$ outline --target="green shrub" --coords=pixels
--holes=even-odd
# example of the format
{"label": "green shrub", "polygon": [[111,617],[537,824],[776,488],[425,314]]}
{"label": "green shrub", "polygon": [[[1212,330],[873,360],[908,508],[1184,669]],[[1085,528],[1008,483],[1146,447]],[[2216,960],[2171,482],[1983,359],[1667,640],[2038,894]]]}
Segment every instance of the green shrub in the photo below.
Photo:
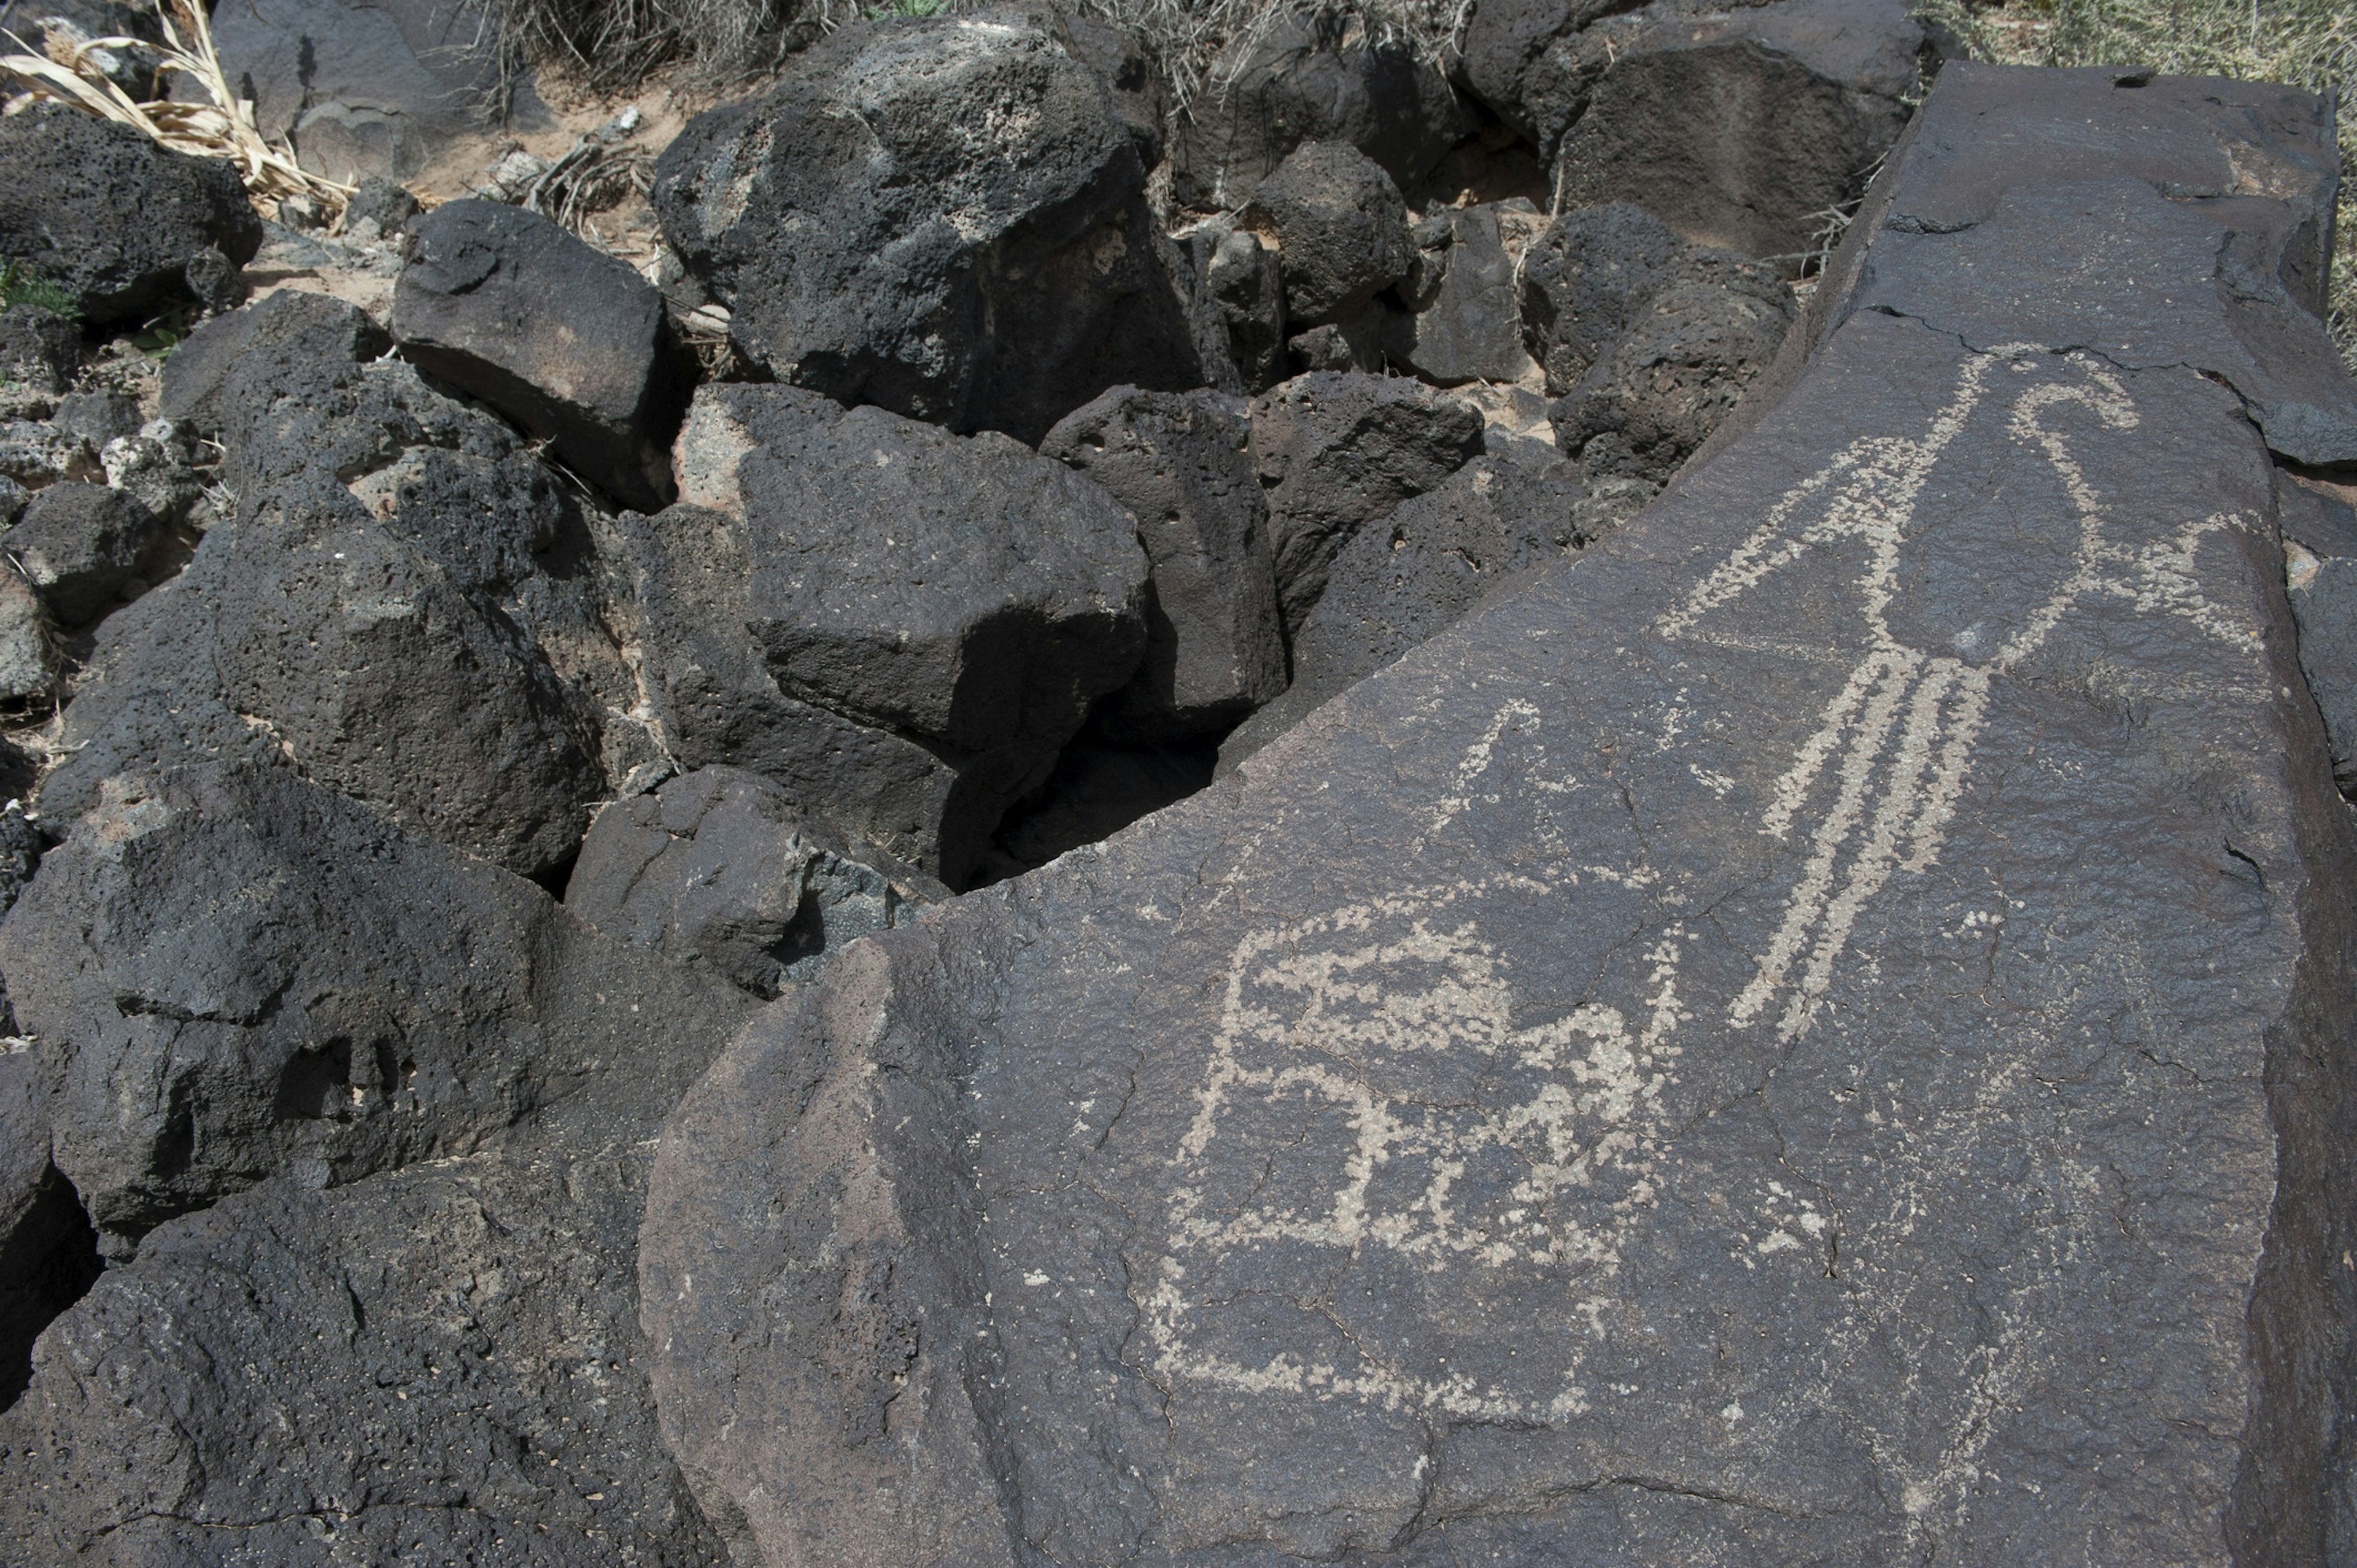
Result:
{"label": "green shrub", "polygon": [[13,261],[0,266],[0,310],[24,304],[36,306],[71,320],[79,320],[81,313],[74,296],[65,289],[19,263]]}

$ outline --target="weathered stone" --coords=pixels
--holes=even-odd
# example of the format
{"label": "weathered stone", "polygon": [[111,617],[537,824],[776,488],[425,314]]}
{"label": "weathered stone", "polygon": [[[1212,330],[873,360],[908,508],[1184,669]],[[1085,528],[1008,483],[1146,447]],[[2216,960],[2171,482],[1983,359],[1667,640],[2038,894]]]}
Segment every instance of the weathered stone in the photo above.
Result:
{"label": "weathered stone", "polygon": [[1267,509],[1254,473],[1247,407],[1241,400],[1205,391],[1174,395],[1119,387],[1073,413],[1049,433],[1039,450],[1090,476],[1132,514],[1150,564],[1145,651],[1135,676],[1098,708],[1094,722],[1115,738],[1152,744],[1224,728],[1286,689],[1286,658],[1276,605]]}
{"label": "weathered stone", "polygon": [[1528,471],[1508,459],[1487,455],[1469,462],[1435,489],[1401,504],[1386,520],[1362,528],[1337,553],[1325,590],[1293,638],[1292,682],[1286,691],[1246,720],[1221,745],[1220,771],[1226,772],[1343,690],[1456,623],[1485,601],[1589,543],[1651,497],[1652,487],[1616,479],[1585,480],[1577,467],[1559,461],[1544,470]]}
{"label": "weathered stone", "polygon": [[1361,311],[1377,293],[1405,276],[1415,253],[1408,236],[1405,205],[1397,187],[1381,166],[1346,143],[1312,142],[1295,151],[1255,188],[1242,221],[1275,235],[1288,319],[1307,327],[1341,320]]}
{"label": "weathered stone", "polygon": [[0,1410],[16,1402],[30,1375],[30,1349],[38,1334],[80,1296],[99,1272],[100,1262],[89,1224],[70,1187],[51,1165],[48,1092],[30,1052],[0,1053]]}
{"label": "weathered stone", "polygon": [[38,392],[63,392],[70,384],[81,360],[80,334],[71,321],[37,306],[17,305],[0,313],[0,382],[12,383]]}
{"label": "weathered stone", "polygon": [[738,993],[600,935],[524,881],[419,838],[279,768],[210,765],[151,777],[118,776],[0,924],[0,961],[21,1026],[57,1083],[53,1157],[117,1251],[162,1220],[282,1174],[319,1187],[481,1146],[529,1112],[621,1074],[685,1085],[750,1004]]}
{"label": "weathered stone", "polygon": [[1286,377],[1286,340],[1288,334],[1280,268],[1276,255],[1254,231],[1215,220],[1189,234],[1190,256],[1209,295],[1226,324],[1230,348],[1244,390],[1256,394]]}
{"label": "weathered stone", "polygon": [[199,324],[165,361],[158,405],[162,416],[209,430],[219,430],[224,417],[218,404],[219,390],[240,358],[251,353],[258,360],[315,359],[350,365],[362,364],[386,354],[393,346],[390,335],[358,307],[327,295],[285,289],[253,305]]}
{"label": "weathered stone", "polygon": [[659,161],[653,200],[666,240],[731,314],[731,337],[745,359],[780,380],[962,430],[997,429],[1034,443],[1062,415],[1114,383],[1166,390],[1235,385],[1220,321],[1180,253],[1152,219],[1135,149],[1103,81],[1046,32],[1021,23],[948,16],[848,26],[800,57],[771,93],[697,117]]}
{"label": "weathered stone", "polygon": [[135,434],[143,423],[138,400],[123,392],[104,390],[68,395],[59,400],[50,420],[69,435],[80,437],[93,447],[102,448],[108,441]]}
{"label": "weathered stone", "polygon": [[2344,795],[2357,800],[2357,516],[2344,489],[2280,475],[2277,490],[2285,547],[2288,596],[2298,624],[2299,661],[2325,726],[2335,777]]}
{"label": "weathered stone", "polygon": [[130,494],[101,485],[68,482],[49,486],[32,497],[15,525],[0,535],[0,545],[60,624],[73,627],[87,622],[110,607],[159,530],[158,519]]}
{"label": "weathered stone", "polygon": [[1350,144],[1383,166],[1399,185],[1412,188],[1475,127],[1441,70],[1404,39],[1372,34],[1361,18],[1351,13],[1292,10],[1244,31],[1222,52],[1175,131],[1172,150],[1174,199],[1183,206],[1205,211],[1238,207],[1297,146],[1319,141]]}
{"label": "weathered stone", "polygon": [[1516,382],[1532,370],[1532,357],[1523,347],[1515,257],[1509,252],[1501,220],[1529,228],[1542,221],[1528,200],[1451,209],[1441,220],[1446,239],[1437,254],[1438,282],[1402,321],[1393,355],[1425,379],[1445,386],[1475,381]]}
{"label": "weathered stone", "polygon": [[232,163],[166,150],[132,127],[46,101],[0,121],[0,164],[11,177],[0,196],[0,259],[19,263],[69,293],[85,320],[101,323],[150,316],[175,299],[191,298],[183,273],[190,258],[215,248],[238,263],[252,258],[262,241],[261,225]]}
{"label": "weathered stone", "polygon": [[90,480],[103,475],[96,453],[86,440],[64,432],[44,420],[0,421],[0,474],[35,489],[65,479]]}
{"label": "weathered stone", "polygon": [[595,250],[544,216],[490,201],[469,199],[447,204],[409,225],[404,266],[394,294],[391,330],[406,358],[502,412],[532,434],[546,439],[558,459],[626,506],[651,512],[673,498],[667,450],[685,399],[661,294],[626,263]]}
{"label": "weathered stone", "polygon": [[713,766],[673,779],[653,793],[612,802],[599,812],[567,884],[565,907],[611,937],[708,972],[759,997],[773,998],[786,986],[808,983],[840,949],[862,935],[903,923],[923,906],[950,897],[946,886],[875,849],[845,841],[804,815],[780,784],[741,769]]}
{"label": "weathered stone", "polygon": [[1544,369],[1550,396],[1567,394],[1626,331],[1645,305],[1677,274],[1677,266],[1692,249],[1668,226],[1639,206],[1617,203],[1576,209],[1558,216],[1531,248],[1524,260],[1522,281],[1521,319],[1526,350]]}
{"label": "weathered stone", "polygon": [[354,195],[349,200],[343,216],[344,231],[349,235],[363,223],[373,224],[376,236],[387,241],[404,232],[421,209],[416,198],[405,188],[381,175],[371,175],[361,180]]}
{"label": "weathered stone", "polygon": [[[1641,519],[1365,681],[1216,787],[1087,852],[866,943],[742,1034],[667,1125],[641,1229],[640,1295],[664,1435],[696,1487],[770,1555],[884,1563],[1581,1562],[2321,1563],[2338,1530],[2352,1379],[2357,848],[2295,660],[2269,463],[2239,397],[2198,371],[2222,301],[2118,264],[2048,274],[2018,304],[2030,321],[2169,299],[2186,360],[2139,370],[2007,329],[2001,351],[1849,301],[1938,274],[1972,231],[1920,240],[1868,222],[1789,393]],[[2137,136],[2108,78],[1952,65],[1925,107],[1921,141],[1884,176],[1899,207],[1962,166],[2034,193],[2052,177],[2045,148],[2126,151]],[[2136,91],[2135,115],[2259,159],[2241,104],[2297,125],[2317,107],[2292,90],[2158,78]],[[2101,218],[2044,230],[2047,254],[2107,254]],[[1996,330],[2007,298],[1958,292]]]}
{"label": "weathered stone", "polygon": [[195,468],[196,447],[192,427],[181,422],[160,420],[142,424],[135,435],[107,442],[99,457],[109,486],[128,495],[168,529],[188,521],[205,499],[203,484]]}
{"label": "weathered stone", "polygon": [[59,671],[49,620],[37,592],[14,567],[0,566],[0,703],[18,704],[53,695]]}
{"label": "weathered stone", "polygon": [[1379,300],[1372,302],[1344,322],[1324,324],[1291,337],[1286,343],[1286,365],[1294,375],[1358,371],[1379,376],[1386,371],[1385,342],[1396,330],[1397,317]]}
{"label": "weathered stone", "polygon": [[1474,407],[1407,380],[1353,373],[1311,373],[1283,383],[1252,404],[1252,444],[1255,467],[1268,498],[1279,603],[1288,631],[1297,628],[1325,586],[1327,570],[1334,556],[1362,526],[1390,514],[1402,501],[1433,489],[1482,450],[1483,421]]}

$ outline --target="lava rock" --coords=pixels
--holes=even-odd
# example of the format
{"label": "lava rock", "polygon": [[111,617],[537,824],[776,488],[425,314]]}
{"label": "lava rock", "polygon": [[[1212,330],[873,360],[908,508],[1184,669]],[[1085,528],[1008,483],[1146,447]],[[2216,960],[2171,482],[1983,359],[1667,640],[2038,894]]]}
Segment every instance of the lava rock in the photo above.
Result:
{"label": "lava rock", "polygon": [[263,230],[232,163],[166,150],[135,129],[61,104],[41,102],[24,113],[0,119],[0,163],[12,176],[0,199],[0,258],[17,263],[66,291],[85,320],[96,324],[145,317],[189,295],[183,274],[191,257],[213,248],[240,264],[254,256]]}
{"label": "lava rock", "polygon": [[667,451],[684,402],[662,295],[629,265],[595,250],[544,216],[494,202],[470,199],[447,204],[411,224],[393,309],[392,331],[405,358],[502,412],[549,444],[554,456],[626,506],[651,512],[673,499]]}
{"label": "lava rock", "polygon": [[[2294,659],[2267,456],[2240,397],[2180,364],[2134,370],[2011,330],[1989,342],[1866,309],[1832,315],[1786,400],[1607,542],[1357,685],[1210,791],[1009,886],[870,940],[744,1031],[665,1126],[641,1230],[640,1298],[665,1438],[701,1495],[774,1558],[904,1563],[1889,1563],[1938,1552],[1957,1561],[2319,1562],[2340,1501],[2357,1326],[2349,1272],[2357,844]],[[2313,124],[2317,101],[2285,88],[1954,66],[1925,103],[1921,131],[1960,166],[2035,190],[2052,177],[2041,145],[2134,154],[2146,122],[2266,157],[2254,126]],[[2153,271],[2050,270],[2026,317],[2175,316],[2190,353],[2233,303]],[[1869,219],[1860,264],[1890,287],[1973,252],[1962,230],[1932,247]],[[2043,234],[2050,254],[2105,254],[2099,218]],[[1948,177],[1910,158],[1893,171],[1899,208]]]}
{"label": "lava rock", "polygon": [[1544,370],[1551,396],[1566,394],[1615,344],[1655,295],[1675,278],[1691,247],[1663,221],[1637,205],[1617,203],[1566,211],[1555,220],[1526,252],[1522,275],[1521,321],[1527,352]]}
{"label": "lava rock", "polygon": [[1324,324],[1291,337],[1286,345],[1287,364],[1293,373],[1361,371],[1381,376],[1387,370],[1386,342],[1396,334],[1398,317],[1379,300],[1371,302],[1344,322]]}
{"label": "lava rock", "polygon": [[1004,877],[1028,872],[1074,850],[1099,843],[1154,812],[1196,793],[1212,782],[1217,753],[1207,742],[1136,746],[1112,743],[1086,734],[1066,748],[1047,783],[1011,811],[996,836],[993,852],[993,874]]}
{"label": "lava rock", "polygon": [[1229,346],[1244,390],[1256,394],[1286,376],[1286,342],[1288,333],[1281,271],[1276,254],[1253,231],[1216,219],[1189,234],[1189,255],[1208,294],[1226,324]]}
{"label": "lava rock", "polygon": [[16,305],[0,312],[0,381],[16,383],[37,392],[59,393],[70,387],[82,358],[80,334],[72,321],[35,305]]}
{"label": "lava rock", "polygon": [[1653,487],[1613,478],[1587,481],[1576,465],[1559,462],[1535,472],[1496,456],[1472,460],[1431,492],[1405,501],[1383,522],[1360,530],[1335,557],[1326,588],[1293,640],[1293,681],[1284,694],[1253,714],[1221,746],[1219,768],[1223,774],[1334,696],[1471,614],[1487,600],[1522,585],[1533,574],[1558,564],[1650,499]]}
{"label": "lava rock", "polygon": [[1409,381],[1365,374],[1320,372],[1297,377],[1254,401],[1251,409],[1253,460],[1268,499],[1279,604],[1289,634],[1297,630],[1326,585],[1328,570],[1335,555],[1361,528],[1390,514],[1401,502],[1435,488],[1483,450],[1484,421],[1476,407]]}
{"label": "lava rock", "polygon": [[16,1402],[30,1375],[30,1351],[37,1335],[86,1290],[101,1267],[91,1230],[71,1188],[50,1163],[49,1086],[43,1081],[33,1053],[13,1050],[0,1054],[0,1411]]}
{"label": "lava rock", "polygon": [[56,691],[60,670],[49,618],[35,588],[12,566],[0,566],[0,703],[20,704],[50,697]]}
{"label": "lava rock", "polygon": [[1182,207],[1209,211],[1238,207],[1296,149],[1312,141],[1351,145],[1379,164],[1404,188],[1413,188],[1476,127],[1442,70],[1403,39],[1383,38],[1354,14],[1295,9],[1246,30],[1222,50],[1173,134],[1173,198]]}
{"label": "lava rock", "polygon": [[68,482],[49,486],[33,496],[16,524],[0,536],[0,544],[60,624],[70,627],[87,623],[113,605],[159,530],[159,520],[130,494],[101,485]]}
{"label": "lava rock", "polygon": [[1774,358],[1797,313],[1790,287],[1757,263],[1724,252],[1697,252],[1687,257],[1683,280],[1664,286],[1640,309],[1630,328],[1551,412],[1558,450],[1577,456],[1590,474],[1631,477],[1663,484],[1709,437]]}
{"label": "lava rock", "polygon": [[133,498],[167,529],[188,521],[206,499],[203,482],[195,468],[196,447],[192,429],[182,422],[157,419],[140,426],[135,435],[109,441],[100,454],[107,485]]}
{"label": "lava rock", "polygon": [[354,195],[348,201],[342,220],[347,234],[364,222],[373,224],[378,237],[388,240],[404,232],[421,209],[416,198],[404,187],[378,174],[361,179]]}
{"label": "lava rock", "polygon": [[58,1084],[53,1156],[118,1256],[156,1223],[284,1173],[317,1187],[479,1147],[537,1107],[632,1074],[684,1087],[750,1004],[737,994],[599,935],[527,882],[420,838],[279,768],[210,764],[149,777],[117,776],[0,925],[0,963],[20,1021]]}
{"label": "lava rock", "polygon": [[1118,387],[1068,416],[1044,439],[1040,450],[1095,479],[1133,516],[1150,566],[1145,654],[1131,682],[1100,704],[1092,722],[1116,740],[1153,744],[1226,728],[1286,688],[1286,659],[1275,596],[1267,506],[1254,472],[1247,404],[1209,391],[1173,395]]}
{"label": "lava rock", "polygon": [[138,399],[119,392],[100,391],[67,395],[59,400],[50,420],[60,429],[101,449],[111,440],[135,435],[143,424]]}
{"label": "lava rock", "polygon": [[164,365],[158,407],[163,416],[210,431],[219,430],[224,418],[217,402],[221,385],[242,356],[253,355],[249,372],[262,361],[317,360],[355,366],[378,359],[393,348],[392,337],[359,308],[329,295],[284,289],[239,310],[203,321],[178,346]]}
{"label": "lava rock", "polygon": [[2286,554],[2287,596],[2298,624],[2299,663],[2324,725],[2335,778],[2343,794],[2357,799],[2357,513],[2344,495],[2306,485],[2286,475],[2278,475],[2277,499]]}
{"label": "lava rock", "polygon": [[655,792],[613,802],[599,812],[566,886],[565,907],[609,936],[724,979],[758,997],[773,998],[788,986],[809,983],[844,946],[861,936],[906,922],[919,908],[951,897],[942,884],[875,849],[843,840],[802,812],[782,787],[757,774],[714,766],[673,779]]}
{"label": "lava rock", "polygon": [[1422,272],[1438,274],[1437,281],[1419,290],[1412,313],[1397,317],[1404,328],[1390,348],[1392,355],[1424,379],[1445,386],[1477,381],[1512,383],[1523,380],[1533,366],[1524,348],[1519,309],[1517,245],[1510,252],[1506,224],[1523,241],[1544,221],[1525,199],[1448,210],[1438,218],[1440,245],[1427,251],[1419,246]]}
{"label": "lava rock", "polygon": [[1141,166],[1151,171],[1164,160],[1165,149],[1164,127],[1171,111],[1168,85],[1150,46],[1139,33],[1097,18],[1067,13],[1041,4],[1032,12],[1036,24],[1049,27],[1070,54],[1093,70],[1111,86],[1114,106],[1135,147]]}
{"label": "lava rock", "polygon": [[1149,210],[1135,148],[1103,81],[1046,32],[1021,23],[944,17],[848,26],[801,56],[771,93],[697,117],[659,161],[652,199],[667,242],[731,314],[731,338],[745,360],[780,380],[961,430],[996,429],[1034,443],[1062,415],[1114,383],[1164,390],[1236,386],[1219,317]]}
{"label": "lava rock", "polygon": [[1242,220],[1274,235],[1284,285],[1287,319],[1308,327],[1339,321],[1361,310],[1378,292],[1405,276],[1413,257],[1404,204],[1397,187],[1384,169],[1346,143],[1313,142],[1290,154],[1255,189]]}

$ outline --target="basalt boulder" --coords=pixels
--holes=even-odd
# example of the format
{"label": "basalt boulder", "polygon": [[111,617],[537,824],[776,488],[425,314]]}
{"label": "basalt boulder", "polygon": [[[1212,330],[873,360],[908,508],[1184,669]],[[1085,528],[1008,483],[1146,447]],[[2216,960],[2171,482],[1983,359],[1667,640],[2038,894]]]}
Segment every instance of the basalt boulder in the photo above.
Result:
{"label": "basalt boulder", "polygon": [[1388,345],[1395,359],[1424,379],[1444,386],[1477,381],[1514,384],[1528,381],[1534,359],[1525,349],[1521,309],[1522,273],[1532,246],[1546,221],[1526,199],[1449,209],[1427,218],[1414,232],[1418,256],[1402,290],[1407,306]]}
{"label": "basalt boulder", "polygon": [[127,492],[99,484],[67,482],[47,487],[34,495],[15,524],[0,534],[0,544],[59,623],[70,627],[84,624],[113,605],[157,533],[161,520]]}
{"label": "basalt boulder", "polygon": [[58,393],[67,390],[81,362],[81,334],[70,319],[38,306],[18,304],[0,312],[0,382],[40,392]]}
{"label": "basalt boulder", "polygon": [[378,359],[393,348],[391,336],[362,310],[332,296],[295,290],[280,290],[250,306],[204,321],[176,347],[165,364],[159,392],[159,410],[166,418],[187,421],[208,432],[220,430],[225,416],[218,403],[220,389],[234,365],[248,354],[247,376],[266,360],[275,368],[305,359],[353,367]]}
{"label": "basalt boulder", "polygon": [[1223,218],[1209,220],[1188,235],[1188,249],[1195,269],[1227,329],[1230,349],[1245,392],[1256,393],[1286,377],[1288,328],[1280,263],[1276,253],[1257,233]]}
{"label": "basalt boulder", "polygon": [[1380,166],[1346,143],[1312,142],[1295,151],[1255,188],[1242,222],[1275,237],[1288,321],[1308,327],[1340,321],[1361,313],[1375,295],[1405,276],[1413,260],[1404,201],[1394,182]]}

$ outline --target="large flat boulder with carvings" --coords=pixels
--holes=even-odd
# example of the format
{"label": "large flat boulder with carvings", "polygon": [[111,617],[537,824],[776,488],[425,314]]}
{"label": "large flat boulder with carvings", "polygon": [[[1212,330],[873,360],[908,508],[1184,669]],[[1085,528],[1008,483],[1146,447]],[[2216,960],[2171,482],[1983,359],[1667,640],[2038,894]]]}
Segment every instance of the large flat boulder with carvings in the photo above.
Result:
{"label": "large flat boulder with carvings", "polygon": [[[1355,686],[1215,787],[1105,843],[845,951],[821,983],[758,1015],[666,1124],[641,1233],[640,1296],[664,1437],[704,1500],[775,1562],[1164,1563],[2325,1562],[2350,1398],[2357,849],[2295,649],[2267,434],[2205,368],[2237,312],[2265,314],[2281,364],[2322,378],[2330,344],[2298,301],[2248,286],[2296,244],[2318,186],[2168,203],[2209,232],[2214,274],[2157,276],[2082,168],[2201,185],[2218,158],[2327,177],[2323,106],[2280,87],[1952,66],[1758,407],[1646,514]],[[2147,336],[2126,360],[2064,325],[2132,316]],[[2018,209],[2022,248],[2086,264],[2005,273],[1996,239]],[[1867,306],[1900,296],[1942,303],[1938,323]]]}

